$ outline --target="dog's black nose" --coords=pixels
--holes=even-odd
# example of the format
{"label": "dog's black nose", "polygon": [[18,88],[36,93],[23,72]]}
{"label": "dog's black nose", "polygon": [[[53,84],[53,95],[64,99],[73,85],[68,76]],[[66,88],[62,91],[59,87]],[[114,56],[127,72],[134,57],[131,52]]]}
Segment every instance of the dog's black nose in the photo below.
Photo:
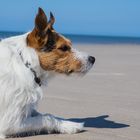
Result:
{"label": "dog's black nose", "polygon": [[89,56],[88,59],[89,62],[93,64],[94,64],[95,60],[95,57],[91,56]]}

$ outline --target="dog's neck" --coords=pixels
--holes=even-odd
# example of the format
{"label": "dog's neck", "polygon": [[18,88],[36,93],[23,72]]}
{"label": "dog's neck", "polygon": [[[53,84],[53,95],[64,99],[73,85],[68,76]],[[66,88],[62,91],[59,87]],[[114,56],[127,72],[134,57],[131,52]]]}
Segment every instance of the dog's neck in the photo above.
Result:
{"label": "dog's neck", "polygon": [[29,62],[32,66],[32,67],[36,69],[36,68],[40,67],[40,66],[37,54],[36,54],[35,50],[29,47],[28,48],[27,41],[27,37],[29,33],[30,32],[26,33],[22,35],[12,37],[4,39],[3,41],[2,39],[2,42],[7,44],[10,49],[11,47],[12,51],[13,51],[17,54],[22,53],[23,61],[24,63]]}
{"label": "dog's neck", "polygon": [[28,33],[21,35],[13,37],[12,37],[2,40],[2,42],[7,44],[12,50],[13,51],[18,55],[20,56],[16,58],[20,58],[23,62],[26,67],[30,69],[34,76],[35,81],[39,86],[40,84],[40,78],[38,78],[42,75],[42,71],[44,73],[41,67],[40,66],[37,54],[34,49],[27,46],[27,37],[29,33]]}

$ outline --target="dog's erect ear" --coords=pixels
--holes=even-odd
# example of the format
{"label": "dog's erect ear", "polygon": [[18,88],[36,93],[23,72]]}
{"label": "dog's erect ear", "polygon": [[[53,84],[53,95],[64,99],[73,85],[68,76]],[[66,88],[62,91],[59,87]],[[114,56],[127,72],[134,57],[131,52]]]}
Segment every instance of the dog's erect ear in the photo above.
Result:
{"label": "dog's erect ear", "polygon": [[47,23],[47,17],[45,13],[42,8],[39,8],[38,10],[38,14],[36,15],[35,22],[35,28],[40,32],[44,32],[46,29],[48,24]]}
{"label": "dog's erect ear", "polygon": [[51,11],[50,14],[50,19],[47,26],[47,29],[52,29],[53,27],[54,21],[55,23],[55,18],[52,13]]}
{"label": "dog's erect ear", "polygon": [[51,11],[50,13],[50,18],[49,23],[52,27],[54,23],[55,22],[55,18],[52,13]]}

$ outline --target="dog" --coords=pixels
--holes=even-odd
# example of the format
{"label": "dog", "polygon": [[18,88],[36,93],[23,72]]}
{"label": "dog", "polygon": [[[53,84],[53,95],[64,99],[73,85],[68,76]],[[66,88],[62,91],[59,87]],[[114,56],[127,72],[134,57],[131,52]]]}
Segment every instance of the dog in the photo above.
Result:
{"label": "dog", "polygon": [[23,133],[35,132],[40,133],[38,132],[44,131],[47,133],[55,133],[70,134],[77,133],[83,130],[84,123],[73,122],[68,120],[56,117],[50,114],[42,114],[36,111],[38,102],[40,101],[43,95],[42,87],[46,86],[49,77],[50,77],[55,73],[60,73],[68,75],[72,73],[79,73],[84,74],[88,72],[92,67],[95,61],[95,58],[86,54],[87,53],[80,52],[72,48],[72,44],[70,40],[61,35],[54,30],[53,26],[55,19],[52,13],[50,11],[50,19],[48,20],[46,15],[43,9],[39,8],[37,14],[35,18],[35,26],[32,31],[19,36],[11,37],[1,40],[0,45],[0,109],[0,138],[5,138],[9,137]]}

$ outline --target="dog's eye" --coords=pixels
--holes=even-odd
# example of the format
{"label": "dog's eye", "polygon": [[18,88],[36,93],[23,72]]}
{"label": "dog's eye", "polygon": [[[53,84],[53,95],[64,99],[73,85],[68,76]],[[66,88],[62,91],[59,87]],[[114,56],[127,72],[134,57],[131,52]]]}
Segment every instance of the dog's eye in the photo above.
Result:
{"label": "dog's eye", "polygon": [[70,49],[70,47],[65,45],[66,46],[64,46],[60,48],[59,49],[64,52],[71,50]]}

